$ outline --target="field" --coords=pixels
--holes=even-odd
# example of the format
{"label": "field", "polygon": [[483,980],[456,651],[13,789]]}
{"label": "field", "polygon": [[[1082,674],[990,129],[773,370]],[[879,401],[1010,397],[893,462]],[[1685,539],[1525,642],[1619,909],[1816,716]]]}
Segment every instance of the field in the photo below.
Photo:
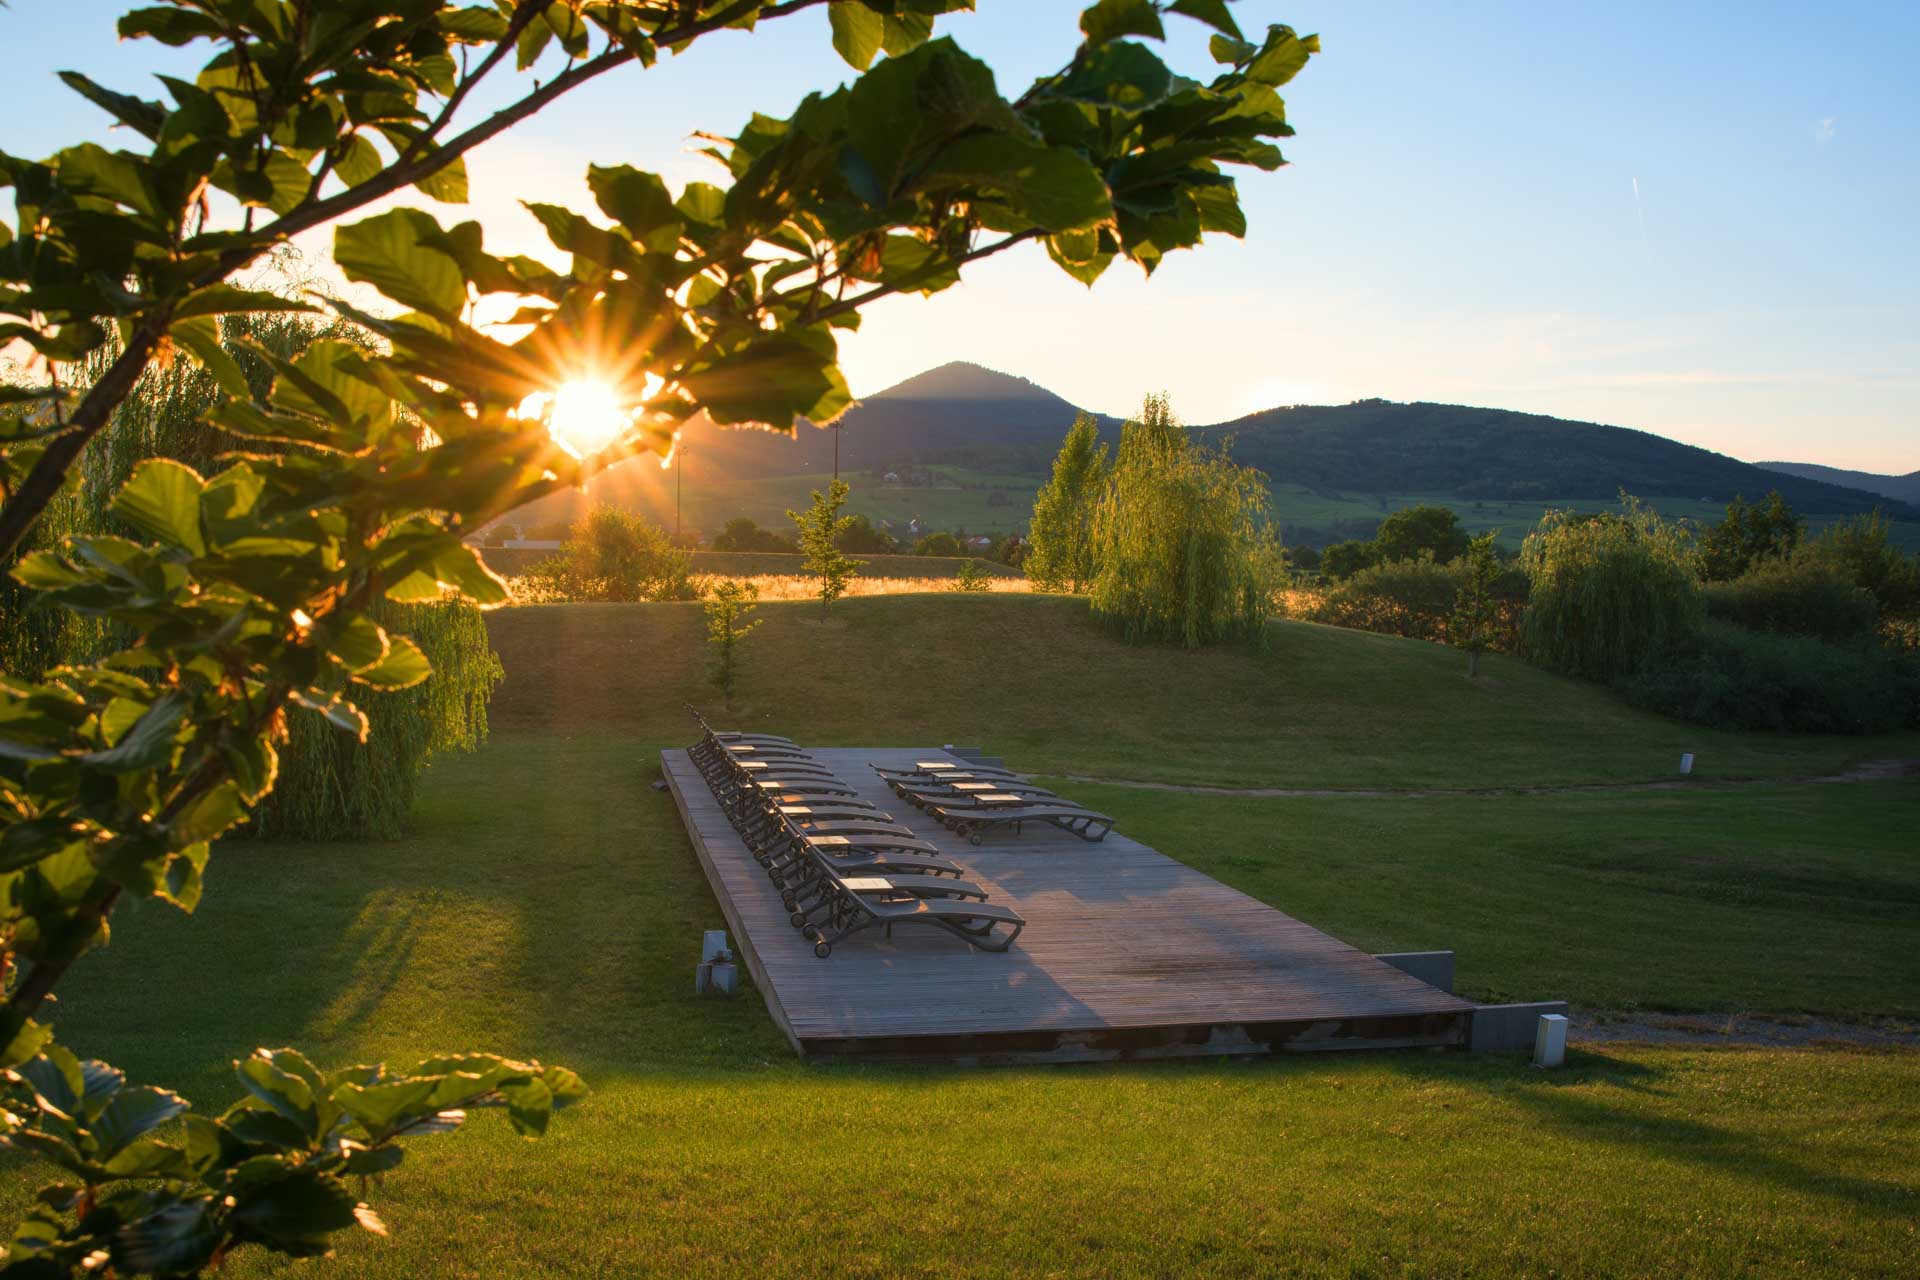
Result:
{"label": "field", "polygon": [[[1910,1271],[1920,1199],[1920,1052],[1825,1045],[1788,1051],[1608,1043],[1545,1075],[1511,1059],[1421,1054],[995,1071],[805,1066],[794,1060],[757,999],[697,1000],[688,981],[700,931],[721,923],[667,796],[651,790],[659,747],[690,739],[680,700],[715,706],[700,682],[697,605],[574,605],[506,609],[491,621],[506,670],[487,749],[434,764],[410,837],[381,843],[223,845],[196,919],[145,903],[116,917],[114,943],[63,987],[62,1038],[211,1104],[236,1094],[225,1064],[257,1044],[297,1043],[331,1064],[461,1046],[537,1055],[582,1069],[596,1092],[535,1146],[483,1115],[465,1136],[427,1140],[373,1198],[393,1238],[348,1241],[337,1274],[358,1276],[853,1275],[1902,1275]],[[1791,782],[1920,751],[1920,737],[1770,740],[1706,734],[1623,709],[1599,692],[1497,660],[1470,686],[1457,655],[1430,645],[1284,623],[1264,656],[1126,649],[1091,626],[1071,599],[945,595],[845,600],[824,625],[802,604],[767,606],[733,720],[821,744],[974,742],[1053,775],[1295,788],[1473,790],[1473,795],[1232,798],[1063,782],[1156,846],[1363,947],[1456,947],[1468,995],[1568,996],[1589,1007],[1916,1017],[1913,831],[1920,781]],[[1611,784],[1669,779],[1680,748],[1699,751],[1703,779],[1687,788],[1640,790]],[[324,1274],[239,1254],[230,1274]],[[4,1184],[15,1209],[29,1185],[16,1170]],[[1484,788],[1590,788],[1492,796]]]}
{"label": "field", "polygon": [[[796,553],[691,551],[691,574],[736,577],[790,577],[804,574],[803,557]],[[907,555],[865,555],[857,574],[862,577],[894,579],[953,579],[966,558]],[[554,552],[495,547],[482,549],[482,556],[494,571],[508,577],[521,574]],[[974,558],[975,569],[994,577],[1020,577],[1018,571],[989,560]]]}
{"label": "field", "polygon": [[[1025,531],[1030,521],[1033,496],[1048,478],[1042,474],[1001,475],[952,467],[932,467],[934,487],[887,485],[871,473],[845,473],[852,490],[846,510],[893,523],[893,535],[904,539],[907,521],[918,518],[926,529],[962,529],[981,535]],[[1278,524],[1325,531],[1350,521],[1376,522],[1396,509],[1423,504],[1448,505],[1458,512],[1463,526],[1476,533],[1499,528],[1501,546],[1514,551],[1548,508],[1597,511],[1616,509],[1617,503],[1603,499],[1464,500],[1445,493],[1374,494],[1321,492],[1279,480],[1271,485],[1270,513]],[[805,505],[809,489],[821,487],[823,477],[808,475],[705,482],[696,473],[689,477],[684,495],[685,524],[708,537],[731,517],[747,516],[763,526],[786,532],[792,528],[785,511]],[[1664,515],[1714,524],[1724,516],[1724,503],[1661,498],[1650,503]],[[662,482],[658,494],[648,488],[649,514],[666,527],[673,527],[672,491]],[[1893,542],[1907,552],[1920,551],[1920,523],[1896,522],[1890,531]],[[1805,512],[1811,533],[1829,522],[1820,515]]]}

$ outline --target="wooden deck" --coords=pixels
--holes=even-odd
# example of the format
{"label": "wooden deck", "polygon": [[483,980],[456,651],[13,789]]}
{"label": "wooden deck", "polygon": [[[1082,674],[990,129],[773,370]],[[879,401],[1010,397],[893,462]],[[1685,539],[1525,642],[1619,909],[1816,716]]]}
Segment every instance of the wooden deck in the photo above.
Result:
{"label": "wooden deck", "polygon": [[1010,952],[981,953],[939,930],[902,929],[889,941],[876,929],[852,936],[822,960],[790,924],[777,892],[737,836],[683,750],[662,752],[666,777],[740,953],[776,1021],[800,1054],[980,1061],[1080,1060],[1293,1050],[1466,1044],[1474,1007],[1117,832],[1094,844],[1049,827],[987,833],[983,846],[970,845],[894,795],[868,766],[907,767],[915,760],[945,758],[939,750],[877,748],[812,751],[848,783],[960,864],[999,902],[1019,912],[1029,923]]}

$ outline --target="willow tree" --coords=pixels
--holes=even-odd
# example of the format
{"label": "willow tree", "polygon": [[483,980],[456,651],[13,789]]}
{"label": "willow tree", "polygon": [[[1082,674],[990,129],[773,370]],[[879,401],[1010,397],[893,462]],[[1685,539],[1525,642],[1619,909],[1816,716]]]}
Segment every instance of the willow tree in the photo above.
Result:
{"label": "willow tree", "polygon": [[1090,414],[1080,413],[1069,430],[1056,457],[1049,482],[1036,494],[1023,570],[1039,590],[1077,593],[1085,589],[1095,576],[1093,514],[1108,473],[1107,446],[1098,442],[1098,422]]}
{"label": "willow tree", "polygon": [[1191,441],[1163,394],[1146,398],[1141,415],[1124,425],[1115,463],[1094,512],[1094,556],[1097,567],[1090,595],[1091,610],[1130,639],[1172,642],[1191,648],[1228,640],[1264,645],[1284,567],[1280,547],[1265,517],[1268,492],[1263,474],[1234,463],[1225,447],[1215,448]]}
{"label": "willow tree", "polygon": [[[1100,0],[1059,69],[1007,98],[989,67],[932,33],[935,17],[969,0],[505,0],[463,7],[432,0],[171,0],[122,16],[120,36],[212,51],[195,79],[163,77],[161,99],[62,77],[123,127],[121,150],[82,142],[39,161],[0,155],[18,215],[0,240],[0,338],[32,347],[43,376],[0,393],[0,558],[17,554],[141,376],[171,358],[200,364],[222,391],[206,418],[234,447],[202,468],[157,457],[138,463],[109,504],[128,535],[75,534],[17,559],[14,580],[126,638],[100,660],[0,682],[0,878],[5,878],[0,1055],[6,1139],[64,1169],[13,1241],[9,1261],[40,1274],[199,1272],[243,1243],[306,1256],[352,1225],[378,1226],[354,1182],[400,1163],[404,1137],[454,1126],[465,1107],[499,1101],[518,1130],[535,1135],[582,1086],[566,1069],[475,1054],[324,1071],[293,1050],[260,1051],[238,1066],[247,1100],[174,1141],[159,1131],[187,1102],[73,1058],[35,1017],[126,895],[195,906],[212,844],[273,790],[284,718],[313,714],[358,739],[368,730],[358,699],[422,684],[431,673],[423,648],[375,610],[454,597],[487,607],[508,596],[463,538],[499,515],[671,441],[689,418],[790,431],[801,418],[828,424],[849,402],[837,341],[876,299],[951,287],[968,264],[1031,242],[1085,283],[1122,258],[1147,269],[1208,233],[1245,230],[1229,163],[1276,168],[1287,126],[1278,92],[1316,48],[1283,26],[1245,40],[1221,0]],[[486,228],[392,203],[410,189],[458,204],[477,148],[590,81],[694,53],[709,34],[778,20],[824,8],[837,50],[861,75],[708,143],[722,180],[671,189],[659,175],[625,164],[588,168],[594,212],[529,202],[566,264],[489,252]],[[311,307],[234,281],[294,236],[330,225],[336,269],[386,299],[373,310],[325,299],[375,345],[324,339],[292,359],[261,350],[270,377],[259,386],[220,344],[221,317]],[[1139,38],[1163,38],[1163,10],[1210,25],[1217,70],[1204,80],[1174,75]],[[570,389],[586,381],[618,415],[608,439],[584,442],[555,418]],[[469,109],[515,71],[540,73],[488,115]]]}

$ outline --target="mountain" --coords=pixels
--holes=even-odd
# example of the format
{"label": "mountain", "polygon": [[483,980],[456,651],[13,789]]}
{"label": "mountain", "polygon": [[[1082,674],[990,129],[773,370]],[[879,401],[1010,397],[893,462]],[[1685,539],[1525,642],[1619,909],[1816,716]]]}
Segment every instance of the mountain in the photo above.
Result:
{"label": "mountain", "polygon": [[[1460,499],[1540,500],[1611,499],[1623,488],[1637,496],[1727,501],[1740,494],[1754,500],[1777,488],[1802,514],[1851,514],[1882,506],[1894,519],[1920,519],[1920,476],[1882,477],[1793,464],[1751,464],[1643,431],[1496,409],[1376,400],[1340,405],[1278,408],[1194,430],[1202,439],[1232,438],[1234,458],[1264,470],[1274,482],[1346,494],[1422,494]],[[723,429],[699,419],[682,433],[686,482],[690,487],[796,476],[790,502],[803,503],[810,478],[832,474],[836,445],[843,472],[882,472],[935,462],[1003,476],[1043,476],[1078,408],[1031,381],[958,360],[932,368],[861,401],[828,430],[802,425],[792,438],[749,430]],[[611,502],[671,523],[676,475],[641,459],[607,471],[585,493],[558,494],[511,514],[524,529],[576,518],[593,502]],[[1117,439],[1120,420],[1098,414],[1104,438]],[[1912,486],[1902,493],[1875,486],[1880,482]]]}
{"label": "mountain", "polygon": [[1740,495],[1756,499],[1776,488],[1801,513],[1850,514],[1881,506],[1901,518],[1915,518],[1906,505],[1854,487],[1779,472],[1643,431],[1504,410],[1452,405],[1367,400],[1339,406],[1299,406],[1270,410],[1200,430],[1203,436],[1233,436],[1235,458],[1266,471],[1273,480],[1347,492],[1447,494],[1460,499],[1607,499],[1624,489],[1637,496],[1699,499],[1719,503]]}
{"label": "mountain", "polygon": [[1777,461],[1765,461],[1755,464],[1762,468],[1807,479],[1820,481],[1866,491],[1909,504],[1920,505],[1920,470],[1901,475],[1887,475],[1834,468],[1818,464]]}

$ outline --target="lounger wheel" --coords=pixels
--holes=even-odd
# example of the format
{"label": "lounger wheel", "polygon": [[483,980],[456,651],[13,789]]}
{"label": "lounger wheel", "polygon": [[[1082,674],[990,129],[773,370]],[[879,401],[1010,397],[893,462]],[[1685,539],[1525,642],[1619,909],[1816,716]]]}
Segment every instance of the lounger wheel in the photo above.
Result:
{"label": "lounger wheel", "polygon": [[797,928],[804,926],[807,922],[807,917],[805,913],[797,910],[793,910],[790,915],[790,921],[793,926]]}
{"label": "lounger wheel", "polygon": [[814,953],[817,958],[826,958],[830,955],[831,949],[830,945],[824,941],[818,941],[814,947]]}
{"label": "lounger wheel", "polygon": [[823,945],[822,936],[818,927],[811,924],[802,923],[800,926],[803,937],[808,941]]}
{"label": "lounger wheel", "polygon": [[983,837],[979,832],[968,833],[967,839],[972,846],[979,846],[983,844]]}

